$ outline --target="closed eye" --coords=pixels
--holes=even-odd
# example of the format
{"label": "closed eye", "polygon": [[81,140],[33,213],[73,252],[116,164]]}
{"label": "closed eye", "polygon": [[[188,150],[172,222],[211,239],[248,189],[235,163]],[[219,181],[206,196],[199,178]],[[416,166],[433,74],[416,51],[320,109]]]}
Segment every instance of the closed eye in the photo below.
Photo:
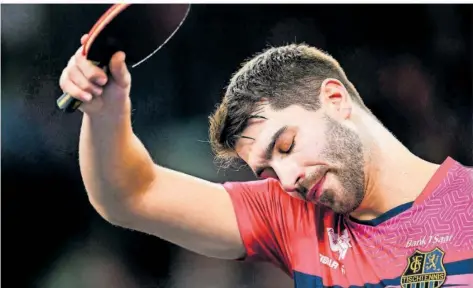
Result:
{"label": "closed eye", "polygon": [[[277,176],[276,174],[272,169],[271,167],[261,167],[257,169],[256,168],[255,175],[259,178],[265,179],[268,178],[276,178],[277,180]],[[284,154],[290,154],[293,150],[296,144],[294,139],[293,139],[290,146],[286,149],[279,149],[279,153]]]}
{"label": "closed eye", "polygon": [[293,151],[295,144],[295,140],[293,139],[290,146],[286,149],[282,149],[285,147],[280,148],[279,151],[282,154],[289,154]]}
{"label": "closed eye", "polygon": [[[296,129],[291,128],[290,131],[287,126],[282,126],[271,138],[271,142],[269,143],[264,151],[264,158],[265,162],[269,162],[272,158],[275,151],[276,151],[280,154],[286,155],[291,153],[294,149],[296,143],[295,140],[296,134]],[[267,176],[277,178],[277,174],[275,172],[271,167],[266,164],[255,168],[255,175],[259,178],[268,178]]]}

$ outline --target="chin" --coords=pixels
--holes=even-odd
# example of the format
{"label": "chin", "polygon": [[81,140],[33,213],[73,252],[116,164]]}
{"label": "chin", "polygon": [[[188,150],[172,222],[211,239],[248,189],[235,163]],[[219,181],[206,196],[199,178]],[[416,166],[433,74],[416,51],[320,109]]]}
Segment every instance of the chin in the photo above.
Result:
{"label": "chin", "polygon": [[334,194],[330,192],[326,194],[324,193],[321,198],[320,201],[321,204],[329,208],[334,212],[338,214],[347,214],[351,213],[356,210],[359,205],[356,200],[357,199],[348,199],[338,200]]}

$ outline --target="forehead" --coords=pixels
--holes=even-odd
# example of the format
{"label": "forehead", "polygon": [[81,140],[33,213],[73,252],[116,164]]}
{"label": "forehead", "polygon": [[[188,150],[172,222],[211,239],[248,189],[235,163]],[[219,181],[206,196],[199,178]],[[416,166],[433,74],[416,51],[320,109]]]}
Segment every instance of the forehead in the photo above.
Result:
{"label": "forehead", "polygon": [[239,139],[236,144],[236,150],[241,158],[247,163],[254,162],[257,158],[261,157],[266,147],[270,142],[273,135],[283,126],[301,126],[305,122],[307,122],[307,118],[309,111],[298,105],[293,105],[280,110],[275,110],[265,104],[259,115],[265,117],[267,119],[251,119],[242,134],[243,135],[255,139],[255,140],[243,138]]}

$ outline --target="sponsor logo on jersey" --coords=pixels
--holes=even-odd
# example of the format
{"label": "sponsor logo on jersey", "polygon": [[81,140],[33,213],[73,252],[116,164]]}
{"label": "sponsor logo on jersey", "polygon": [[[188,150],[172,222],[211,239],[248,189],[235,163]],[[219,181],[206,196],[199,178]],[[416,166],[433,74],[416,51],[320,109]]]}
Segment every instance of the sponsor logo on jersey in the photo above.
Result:
{"label": "sponsor logo on jersey", "polygon": [[330,249],[334,252],[338,252],[339,254],[338,260],[342,260],[344,259],[349,248],[352,247],[350,241],[348,230],[344,229],[340,236],[339,235],[335,233],[333,228],[327,228],[328,237],[329,241]]}
{"label": "sponsor logo on jersey", "polygon": [[401,277],[401,286],[404,288],[412,288],[423,287],[436,288],[441,287],[446,280],[446,271],[443,264],[445,252],[438,247],[428,252],[421,251],[416,249],[414,253],[408,258],[407,265],[403,274]]}

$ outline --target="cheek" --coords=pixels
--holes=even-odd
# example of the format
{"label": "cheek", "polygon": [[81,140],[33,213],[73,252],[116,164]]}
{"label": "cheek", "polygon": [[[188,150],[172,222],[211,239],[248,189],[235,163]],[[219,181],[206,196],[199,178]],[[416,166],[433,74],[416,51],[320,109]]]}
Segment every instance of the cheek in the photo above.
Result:
{"label": "cheek", "polygon": [[349,182],[346,182],[346,179],[340,177],[336,174],[330,173],[327,174],[323,189],[326,191],[330,191],[335,201],[344,202],[349,201],[353,201],[354,197],[356,196]]}
{"label": "cheek", "polygon": [[241,159],[248,164],[252,163],[254,162],[252,150],[252,145],[249,145],[252,143],[242,143],[243,141],[239,143],[237,143],[235,150],[236,152]]}
{"label": "cheek", "polygon": [[343,189],[343,187],[341,183],[339,178],[334,174],[333,173],[329,173],[326,175],[326,179],[324,185],[324,189],[329,189],[335,192],[336,195],[339,195],[341,190]]}
{"label": "cheek", "polygon": [[321,133],[319,137],[318,133],[312,133],[305,136],[304,139],[300,139],[296,144],[299,145],[297,150],[296,157],[303,163],[307,165],[315,161],[316,162],[320,161],[323,154],[326,149],[326,143],[325,138]]}

